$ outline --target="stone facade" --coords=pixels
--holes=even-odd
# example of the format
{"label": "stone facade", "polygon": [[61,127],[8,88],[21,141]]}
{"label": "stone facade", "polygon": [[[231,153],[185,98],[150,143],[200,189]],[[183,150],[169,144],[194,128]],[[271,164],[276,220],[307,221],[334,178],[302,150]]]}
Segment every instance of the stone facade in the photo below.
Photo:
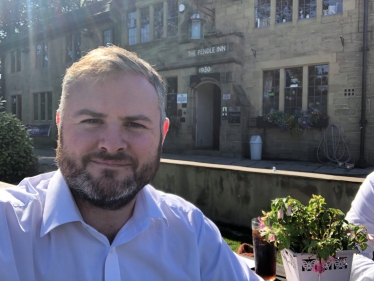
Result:
{"label": "stone facade", "polygon": [[[315,0],[315,17],[301,16],[298,0],[288,1],[293,8],[286,22],[276,23],[279,12],[276,0],[269,0],[270,14],[264,23],[255,17],[255,0],[211,0],[183,1],[186,10],[172,13],[177,14],[177,36],[169,36],[171,6],[178,8],[178,1],[157,1],[153,0],[133,1],[119,0],[108,3],[103,2],[90,9],[86,7],[76,13],[73,21],[64,20],[61,25],[54,25],[50,32],[43,33],[35,31],[31,36],[7,41],[2,46],[5,51],[3,95],[8,99],[7,110],[13,112],[17,106],[12,106],[12,96],[20,95],[22,99],[22,120],[25,124],[34,125],[51,124],[50,137],[35,137],[36,146],[53,146],[56,138],[55,120],[34,120],[35,105],[33,98],[35,93],[52,92],[51,111],[57,110],[61,87],[61,79],[66,68],[71,63],[66,63],[67,34],[80,34],[82,53],[103,44],[103,31],[112,30],[111,43],[135,52],[153,65],[164,78],[175,78],[177,87],[172,94],[187,94],[187,101],[173,105],[173,118],[179,122],[179,126],[171,128],[164,144],[164,150],[170,152],[237,157],[250,157],[249,140],[252,135],[261,135],[263,142],[263,158],[317,161],[317,153],[328,154],[320,145],[325,129],[312,128],[300,135],[281,131],[277,128],[257,128],[256,118],[264,114],[264,71],[279,70],[279,110],[284,111],[288,102],[287,77],[288,69],[297,67],[301,69],[302,77],[298,85],[301,94],[300,109],[307,110],[309,105],[308,92],[311,86],[309,66],[328,65],[328,85],[326,105],[329,124],[337,125],[353,164],[363,159],[370,165],[374,165],[374,149],[370,146],[373,136],[372,126],[373,114],[371,100],[373,91],[371,82],[374,72],[371,62],[373,58],[369,50],[366,104],[366,133],[364,137],[365,150],[360,160],[362,80],[363,2],[351,0],[344,1],[341,11],[335,3],[327,16],[326,1]],[[205,37],[200,40],[189,39],[190,18],[197,10],[202,15],[206,12]],[[48,43],[48,67],[36,68],[36,44],[42,40]],[[158,3],[163,3],[162,36],[156,40],[155,12]],[[21,49],[21,71],[11,72],[12,52]],[[132,34],[136,36],[134,45],[129,37],[129,14],[133,10],[137,25]],[[149,7],[149,25],[139,27],[144,21],[141,10]],[[149,32],[148,42],[141,43],[144,31]],[[369,11],[369,27],[374,16],[371,5]],[[374,40],[369,32],[368,45]]]}

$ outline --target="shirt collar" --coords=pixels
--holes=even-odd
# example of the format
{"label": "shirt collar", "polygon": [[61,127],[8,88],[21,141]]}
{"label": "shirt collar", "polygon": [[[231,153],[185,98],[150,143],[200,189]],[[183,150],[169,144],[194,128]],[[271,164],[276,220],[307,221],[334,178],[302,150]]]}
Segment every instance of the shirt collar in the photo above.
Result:
{"label": "shirt collar", "polygon": [[49,182],[45,201],[45,205],[43,215],[43,219],[40,233],[41,237],[45,235],[53,229],[58,226],[69,222],[78,221],[83,221],[83,220],[69,189],[60,171],[58,169]]}
{"label": "shirt collar", "polygon": [[[60,171],[58,169],[49,182],[45,201],[45,205],[43,214],[43,218],[40,235],[42,237],[58,226],[69,222],[80,221],[84,223],[78,208],[76,205],[71,193]],[[167,226],[168,226],[167,218],[160,208],[159,203],[164,200],[153,187],[149,185],[147,185],[138,193],[133,215],[131,219],[135,225],[138,225],[145,220],[149,221],[151,219],[159,218],[163,219]]]}

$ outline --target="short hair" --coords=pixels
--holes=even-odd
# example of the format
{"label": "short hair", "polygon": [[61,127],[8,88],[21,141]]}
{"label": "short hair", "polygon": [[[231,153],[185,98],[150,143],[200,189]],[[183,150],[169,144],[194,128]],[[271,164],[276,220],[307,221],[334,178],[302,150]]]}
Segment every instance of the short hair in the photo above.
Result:
{"label": "short hair", "polygon": [[62,93],[59,106],[59,111],[62,119],[65,107],[65,103],[67,96],[67,88],[71,85],[85,79],[93,78],[100,82],[110,75],[126,74],[126,73],[143,76],[146,79],[154,86],[158,96],[158,104],[161,116],[161,127],[166,117],[164,104],[165,90],[165,84],[163,79],[151,65],[145,61],[139,58],[136,54],[119,47],[113,45],[106,47],[100,47],[89,52],[77,62],[67,69],[62,84]]}

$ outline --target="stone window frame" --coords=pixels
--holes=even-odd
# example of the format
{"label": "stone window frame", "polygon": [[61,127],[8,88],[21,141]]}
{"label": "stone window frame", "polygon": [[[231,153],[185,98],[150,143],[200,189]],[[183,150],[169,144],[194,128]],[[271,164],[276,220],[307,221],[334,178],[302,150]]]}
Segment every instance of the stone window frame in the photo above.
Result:
{"label": "stone window frame", "polygon": [[36,44],[36,53],[35,51],[36,57],[36,68],[39,68],[48,67],[48,42],[46,41],[42,41]]}
{"label": "stone window frame", "polygon": [[[149,42],[163,39],[167,38],[178,37],[179,33],[179,28],[178,23],[179,19],[178,0],[165,0],[160,2],[152,4],[153,5],[139,7],[129,10],[127,14],[127,21],[126,25],[127,31],[127,45],[131,46],[136,44]],[[149,40],[144,40],[144,36],[142,33],[143,28],[141,27],[144,25],[149,25]],[[146,19],[146,23],[142,23],[142,13],[145,9],[149,9],[149,21]],[[157,11],[161,14],[162,18],[157,17],[156,13]],[[158,27],[155,27],[156,21]],[[156,20],[154,19],[159,18]]]}
{"label": "stone window frame", "polygon": [[53,117],[53,107],[52,102],[53,96],[51,91],[47,91],[43,92],[36,92],[32,94],[33,98],[33,120],[36,121],[51,121]]}
{"label": "stone window frame", "polygon": [[[266,114],[270,113],[270,110],[265,108],[266,104],[264,95],[267,90],[265,86],[266,82],[265,76],[266,72],[273,71],[279,71],[279,103],[278,108],[273,108],[276,110],[287,112],[287,109],[285,104],[286,98],[286,88],[292,89],[294,87],[287,87],[286,80],[287,79],[286,70],[296,68],[302,68],[302,76],[298,79],[300,83],[302,91],[301,92],[301,105],[298,109],[307,110],[311,108],[318,110],[323,114],[328,115],[329,91],[329,85],[330,65],[332,62],[324,59],[314,64],[308,64],[284,66],[273,68],[263,67],[262,70],[262,114]],[[318,78],[317,82],[314,81],[316,75],[310,69],[323,66],[327,69],[322,75],[323,77]]]}
{"label": "stone window frame", "polygon": [[11,95],[11,110],[12,114],[14,114],[18,119],[22,120],[22,95],[20,94],[16,94],[18,95]]}
{"label": "stone window frame", "polygon": [[270,20],[271,14],[270,9],[271,11],[271,0],[255,0],[254,9],[255,7],[255,26],[256,28],[265,27],[270,25]]}
{"label": "stone window frame", "polygon": [[67,35],[66,36],[66,49],[65,47],[66,55],[66,62],[68,63],[72,63],[78,61],[81,57],[82,52],[81,49],[81,34],[79,33],[75,33]]}

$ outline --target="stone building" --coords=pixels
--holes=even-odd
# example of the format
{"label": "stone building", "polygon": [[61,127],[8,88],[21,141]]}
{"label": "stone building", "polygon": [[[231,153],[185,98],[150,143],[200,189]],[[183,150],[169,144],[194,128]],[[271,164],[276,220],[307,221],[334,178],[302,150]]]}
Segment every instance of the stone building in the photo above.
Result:
{"label": "stone building", "polygon": [[[36,146],[55,146],[56,130],[54,113],[57,108],[61,89],[61,79],[66,68],[91,48],[111,43],[135,52],[153,65],[167,81],[166,110],[172,124],[164,145],[164,151],[169,152],[236,157],[250,157],[249,144],[251,135],[260,135],[263,142],[263,158],[310,161],[334,157],[331,139],[345,149],[344,154],[339,148],[335,158],[359,165],[374,164],[374,150],[370,144],[373,139],[371,101],[373,91],[371,82],[374,71],[371,62],[373,57],[365,44],[372,44],[372,33],[367,31],[366,25],[372,27],[373,12],[371,6],[365,10],[365,0],[184,0],[111,0],[97,3],[47,21],[34,28],[27,34],[8,39],[1,47],[2,52],[3,94],[7,100],[7,111],[15,113],[29,127],[34,137]],[[299,109],[306,111],[311,109],[328,118],[323,125],[310,128],[301,133],[286,132],[274,127],[264,127],[260,121],[262,116],[275,111],[282,111],[290,114]],[[338,126],[326,130],[327,124]],[[367,16],[369,24],[365,25],[364,17]],[[323,141],[324,135],[329,142]]]}

